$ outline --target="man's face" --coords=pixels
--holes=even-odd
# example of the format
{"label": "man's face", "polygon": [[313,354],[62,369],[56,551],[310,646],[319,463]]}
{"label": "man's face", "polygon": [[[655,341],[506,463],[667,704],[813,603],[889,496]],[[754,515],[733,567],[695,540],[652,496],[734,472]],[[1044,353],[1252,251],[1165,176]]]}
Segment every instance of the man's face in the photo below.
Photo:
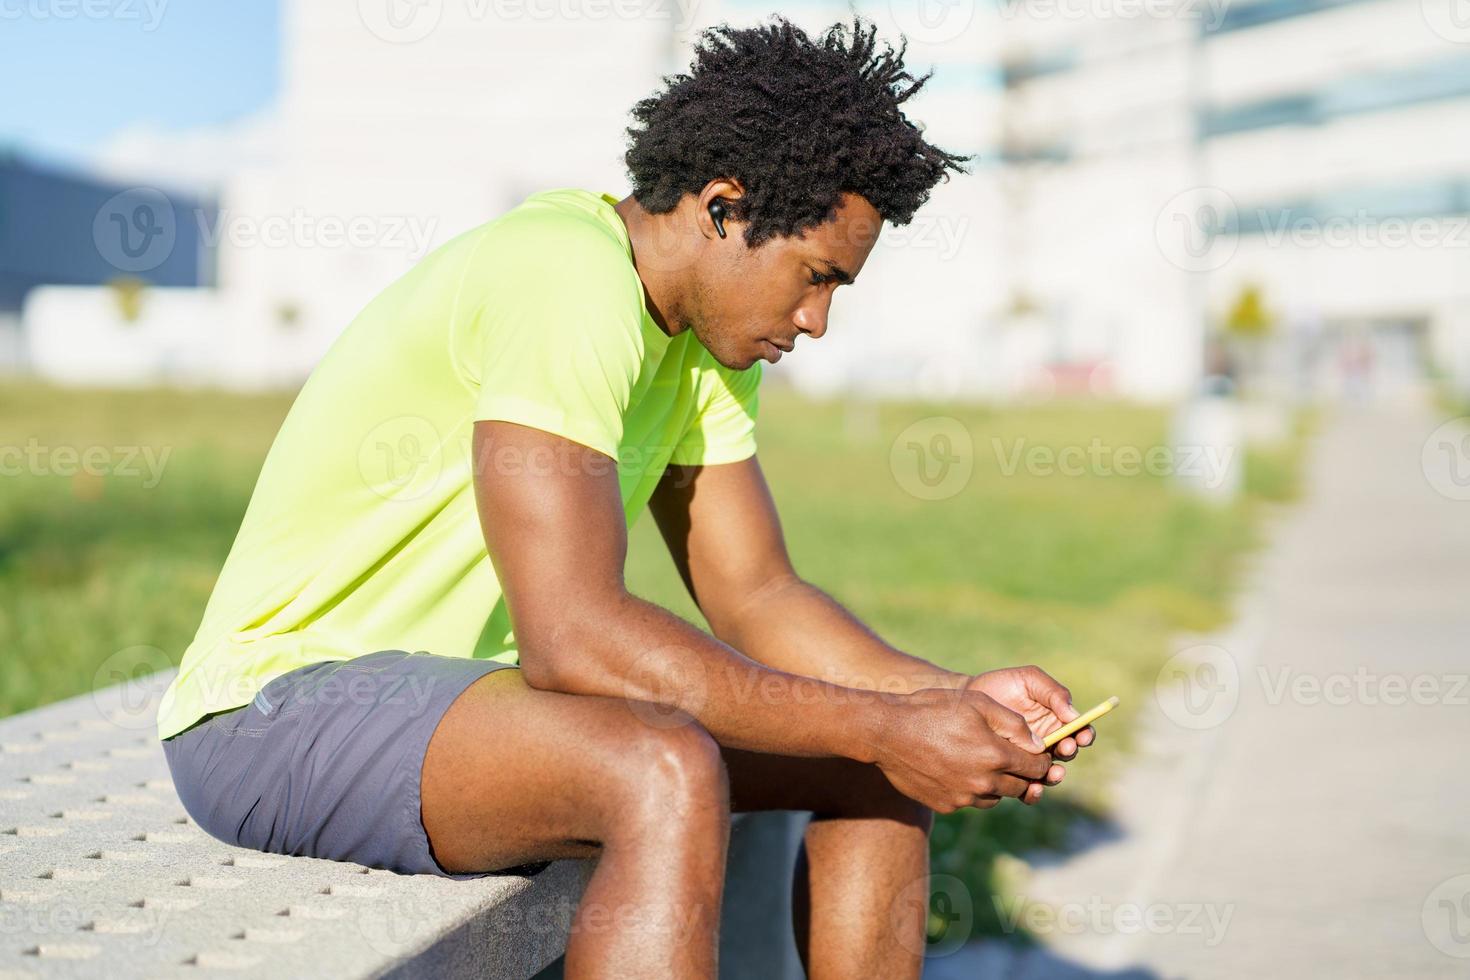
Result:
{"label": "man's face", "polygon": [[686,312],[687,325],[718,362],[732,369],[745,369],[761,359],[774,363],[804,334],[819,339],[826,330],[834,290],[856,278],[878,238],[882,221],[876,210],[861,196],[844,194],[834,220],[805,230],[803,237],[774,237],[753,249],[745,246],[742,223],[726,220],[727,238],[711,240],[696,267],[692,298]]}

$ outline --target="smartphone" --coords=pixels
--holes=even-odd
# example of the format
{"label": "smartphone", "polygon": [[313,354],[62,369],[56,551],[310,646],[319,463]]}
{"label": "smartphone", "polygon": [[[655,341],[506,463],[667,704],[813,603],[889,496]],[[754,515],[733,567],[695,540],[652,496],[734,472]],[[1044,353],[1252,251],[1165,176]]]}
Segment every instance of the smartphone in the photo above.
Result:
{"label": "smartphone", "polygon": [[1119,697],[1113,696],[1083,714],[1079,715],[1076,719],[1044,737],[1043,743],[1046,748],[1050,748],[1062,739],[1079,731],[1109,712],[1119,703]]}

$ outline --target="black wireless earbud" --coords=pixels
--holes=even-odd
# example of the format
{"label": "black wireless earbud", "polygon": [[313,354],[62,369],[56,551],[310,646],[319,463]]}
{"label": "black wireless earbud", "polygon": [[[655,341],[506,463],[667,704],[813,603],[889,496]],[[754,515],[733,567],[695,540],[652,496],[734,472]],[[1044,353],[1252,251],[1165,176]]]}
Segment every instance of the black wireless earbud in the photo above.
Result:
{"label": "black wireless earbud", "polygon": [[723,202],[717,199],[708,206],[709,213],[719,235],[722,239],[726,237],[726,232],[724,226],[724,222],[727,213]]}

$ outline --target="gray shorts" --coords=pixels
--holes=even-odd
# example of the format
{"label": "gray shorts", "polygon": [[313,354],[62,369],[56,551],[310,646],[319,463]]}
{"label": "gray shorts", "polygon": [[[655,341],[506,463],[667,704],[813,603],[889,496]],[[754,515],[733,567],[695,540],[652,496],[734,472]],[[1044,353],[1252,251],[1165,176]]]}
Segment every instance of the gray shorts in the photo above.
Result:
{"label": "gray shorts", "polygon": [[407,873],[427,873],[453,878],[474,878],[492,874],[536,874],[550,862],[485,872],[453,873],[442,868],[432,855],[420,810],[420,777],[428,742],[447,708],[474,680],[513,664],[388,649],[345,661],[324,661],[293,670],[268,682],[249,705],[212,715],[162,743],[173,780],[186,811],[205,832],[226,843],[273,853],[312,856]]}

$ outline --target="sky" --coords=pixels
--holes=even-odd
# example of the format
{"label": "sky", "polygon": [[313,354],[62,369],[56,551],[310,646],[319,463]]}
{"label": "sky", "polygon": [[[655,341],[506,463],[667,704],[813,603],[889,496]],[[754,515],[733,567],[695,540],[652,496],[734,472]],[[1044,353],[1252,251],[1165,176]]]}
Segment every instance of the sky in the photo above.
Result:
{"label": "sky", "polygon": [[0,125],[0,147],[11,146],[33,159],[84,166],[118,133],[141,128],[169,132],[224,125],[270,108],[279,88],[279,12],[276,0],[0,0]]}

